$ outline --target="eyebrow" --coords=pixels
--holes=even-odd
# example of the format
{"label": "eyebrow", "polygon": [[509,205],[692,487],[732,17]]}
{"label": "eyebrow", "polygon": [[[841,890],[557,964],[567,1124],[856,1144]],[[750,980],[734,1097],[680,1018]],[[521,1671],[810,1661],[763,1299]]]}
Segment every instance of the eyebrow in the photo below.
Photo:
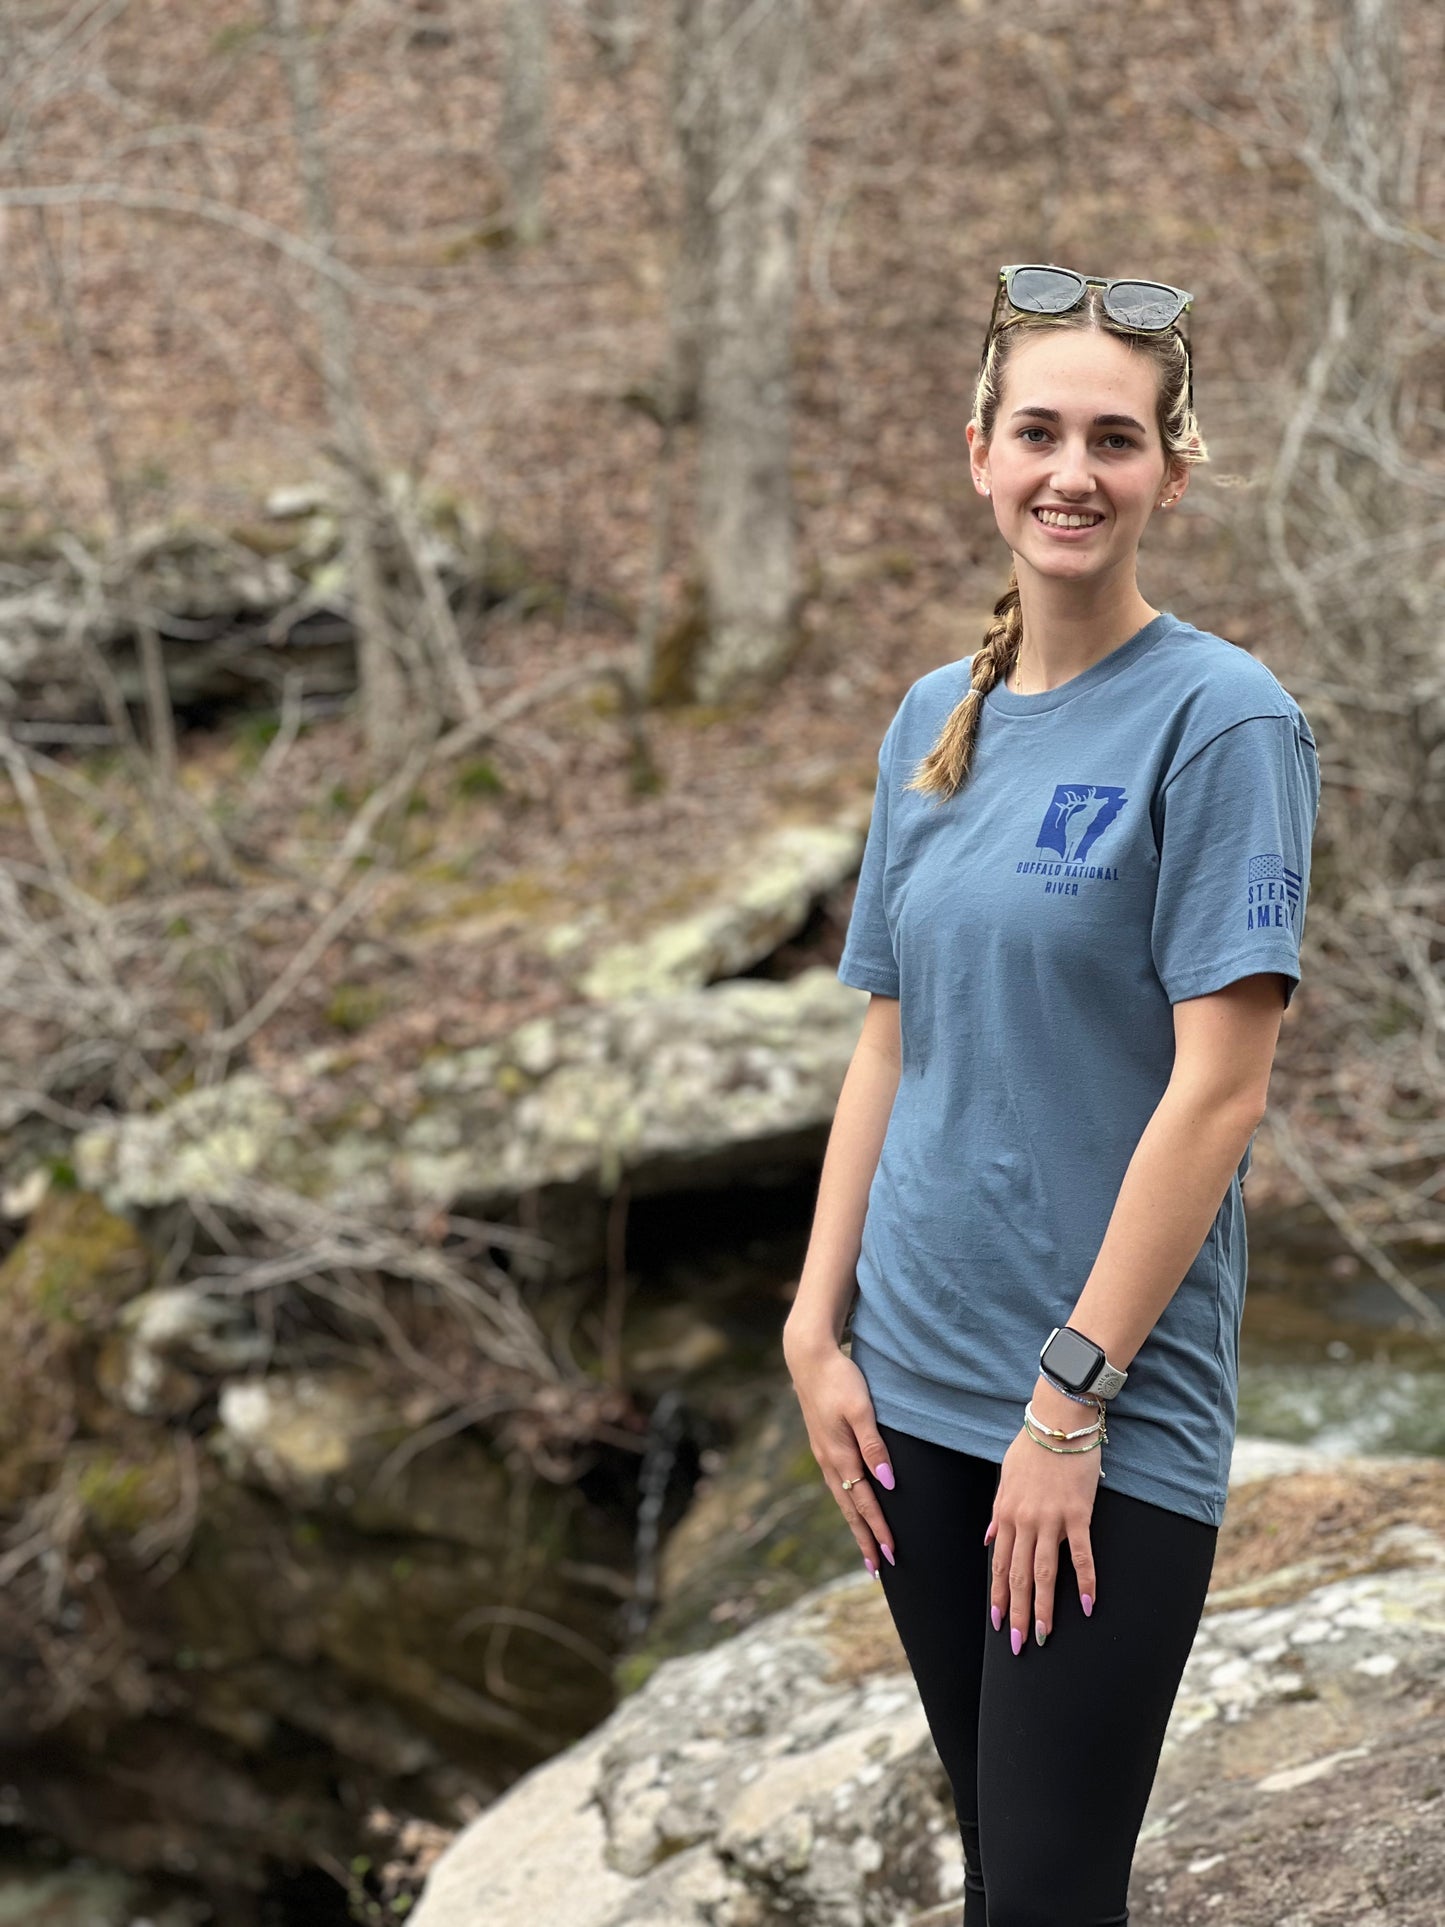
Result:
{"label": "eyebrow", "polygon": [[[1092,425],[1103,427],[1127,427],[1143,433],[1147,433],[1142,423],[1124,414],[1103,414],[1095,417]],[[1057,423],[1061,420],[1059,411],[1041,406],[1027,406],[1014,410],[1011,420],[1023,416],[1031,416]]]}

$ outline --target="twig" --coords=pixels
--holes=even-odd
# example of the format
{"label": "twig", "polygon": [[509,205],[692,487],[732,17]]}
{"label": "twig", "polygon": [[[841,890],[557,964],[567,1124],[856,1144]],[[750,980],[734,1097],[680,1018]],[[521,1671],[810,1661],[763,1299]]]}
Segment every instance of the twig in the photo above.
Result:
{"label": "twig", "polygon": [[1264,1123],[1284,1162],[1356,1254],[1406,1305],[1420,1329],[1431,1334],[1445,1332],[1445,1316],[1364,1230],[1324,1180],[1292,1129],[1278,1112],[1266,1112]]}
{"label": "twig", "polygon": [[372,871],[362,876],[343,899],[328,912],[267,991],[244,1017],[205,1040],[205,1052],[214,1059],[226,1056],[262,1028],[302,982],[336,936],[366,908],[384,878],[384,872]]}

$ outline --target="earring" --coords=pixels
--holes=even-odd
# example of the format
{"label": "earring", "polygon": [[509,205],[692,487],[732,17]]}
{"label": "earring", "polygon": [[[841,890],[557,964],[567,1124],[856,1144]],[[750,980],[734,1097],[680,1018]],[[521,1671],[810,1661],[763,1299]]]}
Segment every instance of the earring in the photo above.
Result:
{"label": "earring", "polygon": [[1171,496],[1160,499],[1159,508],[1166,508],[1175,501],[1176,497]]}

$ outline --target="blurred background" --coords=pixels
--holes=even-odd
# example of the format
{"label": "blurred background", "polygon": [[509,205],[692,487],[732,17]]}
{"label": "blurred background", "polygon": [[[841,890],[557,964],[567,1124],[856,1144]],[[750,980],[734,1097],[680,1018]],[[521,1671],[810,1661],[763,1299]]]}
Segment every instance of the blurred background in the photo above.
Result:
{"label": "blurred background", "polygon": [[1445,729],[1442,11],[1428,0],[1210,0],[1006,9],[950,0],[14,0],[0,26],[0,1295],[10,1361],[0,1420],[0,1920],[258,1927],[400,1918],[439,1846],[525,1772],[586,1733],[665,1656],[713,1644],[857,1561],[803,1435],[777,1341],[805,1246],[826,1133],[867,999],[835,981],[883,730],[912,680],[977,648],[1009,559],[968,479],[964,427],[999,263],[1035,259],[1189,287],[1198,414],[1213,457],[1140,558],[1144,594],[1261,657],[1304,706],[1325,781],[1303,961],[1246,1190],[1252,1250],[1240,1430],[1337,1452],[1445,1454]]}

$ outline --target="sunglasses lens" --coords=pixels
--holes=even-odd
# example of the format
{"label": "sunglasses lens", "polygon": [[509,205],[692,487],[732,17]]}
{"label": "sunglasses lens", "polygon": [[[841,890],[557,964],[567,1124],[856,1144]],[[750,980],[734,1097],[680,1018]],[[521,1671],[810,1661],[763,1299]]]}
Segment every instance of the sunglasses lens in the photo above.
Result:
{"label": "sunglasses lens", "polygon": [[1117,281],[1108,289],[1105,305],[1111,316],[1123,325],[1146,330],[1161,330],[1171,325],[1183,311],[1188,297],[1169,286],[1143,281]]}
{"label": "sunglasses lens", "polygon": [[1008,296],[1014,308],[1048,314],[1065,312],[1078,302],[1085,285],[1081,277],[1068,270],[1030,266],[1014,270],[1007,283]]}

